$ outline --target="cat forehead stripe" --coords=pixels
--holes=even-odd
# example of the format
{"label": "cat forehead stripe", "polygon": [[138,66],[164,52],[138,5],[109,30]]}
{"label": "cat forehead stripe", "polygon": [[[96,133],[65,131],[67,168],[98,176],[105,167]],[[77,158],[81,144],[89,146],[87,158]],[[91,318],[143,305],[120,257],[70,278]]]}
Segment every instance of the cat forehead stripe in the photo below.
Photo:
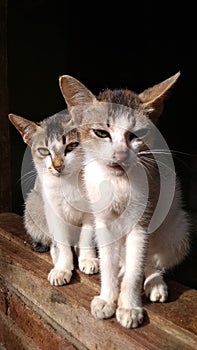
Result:
{"label": "cat forehead stripe", "polygon": [[[54,137],[58,138],[62,138],[66,132],[66,125],[69,121],[70,120],[70,116],[67,114],[57,114],[53,116],[48,118],[46,121],[47,137],[53,139]],[[62,140],[63,142],[63,139]]]}

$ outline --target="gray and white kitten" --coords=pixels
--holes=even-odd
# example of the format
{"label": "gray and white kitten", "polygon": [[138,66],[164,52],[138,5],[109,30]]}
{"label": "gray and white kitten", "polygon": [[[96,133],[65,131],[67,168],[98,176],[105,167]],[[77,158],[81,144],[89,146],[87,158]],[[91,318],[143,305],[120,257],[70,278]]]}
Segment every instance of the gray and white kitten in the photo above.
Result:
{"label": "gray and white kitten", "polygon": [[189,244],[189,226],[187,216],[182,206],[180,187],[175,172],[170,152],[155,125],[163,109],[164,99],[169,89],[173,86],[180,74],[178,73],[168,79],[138,94],[128,90],[105,90],[97,97],[80,82],[71,76],[65,75],[60,78],[60,85],[70,113],[72,117],[79,126],[80,140],[85,154],[84,167],[84,181],[94,217],[94,223],[99,254],[101,277],[101,288],[100,295],[95,297],[91,303],[91,311],[95,318],[100,319],[108,318],[115,314],[118,322],[125,328],[134,328],[143,322],[143,307],[141,297],[143,285],[147,297],[154,302],[165,302],[168,295],[168,289],[163,277],[164,272],[181,262],[188,252]]}
{"label": "gray and white kitten", "polygon": [[30,146],[33,160],[37,175],[34,187],[27,197],[25,205],[24,222],[28,233],[33,240],[39,241],[45,244],[51,243],[50,251],[54,266],[48,275],[48,279],[52,285],[62,285],[70,282],[73,268],[73,256],[72,247],[79,247],[79,267],[82,272],[89,274],[98,272],[98,258],[97,260],[94,244],[92,215],[89,213],[88,206],[81,211],[80,202],[83,202],[83,190],[81,182],[82,153],[78,138],[78,134],[68,114],[63,113],[44,119],[41,123],[37,123],[10,113],[9,119],[20,133],[25,143]]}

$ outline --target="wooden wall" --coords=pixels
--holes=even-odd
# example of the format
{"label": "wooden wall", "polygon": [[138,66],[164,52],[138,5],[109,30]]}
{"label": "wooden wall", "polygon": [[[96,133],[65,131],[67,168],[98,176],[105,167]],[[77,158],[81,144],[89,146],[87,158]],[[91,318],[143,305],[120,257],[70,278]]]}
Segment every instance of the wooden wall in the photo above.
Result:
{"label": "wooden wall", "polygon": [[7,0],[1,0],[0,3],[0,212],[7,211],[11,211],[11,188],[10,165],[10,149],[9,126],[7,116],[9,108],[8,93],[8,69],[7,46]]}

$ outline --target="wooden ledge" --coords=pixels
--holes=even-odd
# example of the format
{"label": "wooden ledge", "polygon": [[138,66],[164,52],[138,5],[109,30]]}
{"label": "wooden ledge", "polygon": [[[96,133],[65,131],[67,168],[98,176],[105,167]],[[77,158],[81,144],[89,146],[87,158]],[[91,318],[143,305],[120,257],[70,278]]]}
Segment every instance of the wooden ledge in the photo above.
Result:
{"label": "wooden ledge", "polygon": [[[25,349],[55,349],[125,350],[129,349],[142,350],[175,350],[179,349],[186,350],[197,349],[197,291],[174,281],[168,280],[170,296],[167,302],[163,304],[150,302],[143,296],[146,314],[145,321],[142,326],[136,329],[125,329],[119,325],[114,317],[108,320],[99,321],[94,319],[90,312],[90,303],[93,297],[99,294],[100,284],[99,274],[90,276],[85,275],[76,268],[70,284],[59,287],[51,286],[47,280],[47,275],[52,265],[49,253],[37,253],[31,250],[21,217],[12,213],[2,213],[0,217],[0,277],[1,281],[0,292],[0,313],[2,325],[1,330],[5,328],[5,323],[14,323],[15,327],[20,330],[26,338],[29,345]],[[0,331],[0,344],[10,344],[3,331]],[[12,348],[7,345],[6,349],[14,350],[13,343]],[[15,348],[18,350],[23,349],[22,345]]]}

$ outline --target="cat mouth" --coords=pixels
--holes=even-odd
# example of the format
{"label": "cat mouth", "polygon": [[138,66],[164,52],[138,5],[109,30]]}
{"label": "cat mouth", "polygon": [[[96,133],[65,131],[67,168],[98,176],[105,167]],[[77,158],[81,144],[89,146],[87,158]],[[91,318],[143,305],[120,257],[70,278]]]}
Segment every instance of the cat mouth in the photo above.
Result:
{"label": "cat mouth", "polygon": [[123,167],[118,163],[114,162],[107,164],[108,168],[110,168],[110,170],[115,172],[118,173],[123,173],[125,172]]}

